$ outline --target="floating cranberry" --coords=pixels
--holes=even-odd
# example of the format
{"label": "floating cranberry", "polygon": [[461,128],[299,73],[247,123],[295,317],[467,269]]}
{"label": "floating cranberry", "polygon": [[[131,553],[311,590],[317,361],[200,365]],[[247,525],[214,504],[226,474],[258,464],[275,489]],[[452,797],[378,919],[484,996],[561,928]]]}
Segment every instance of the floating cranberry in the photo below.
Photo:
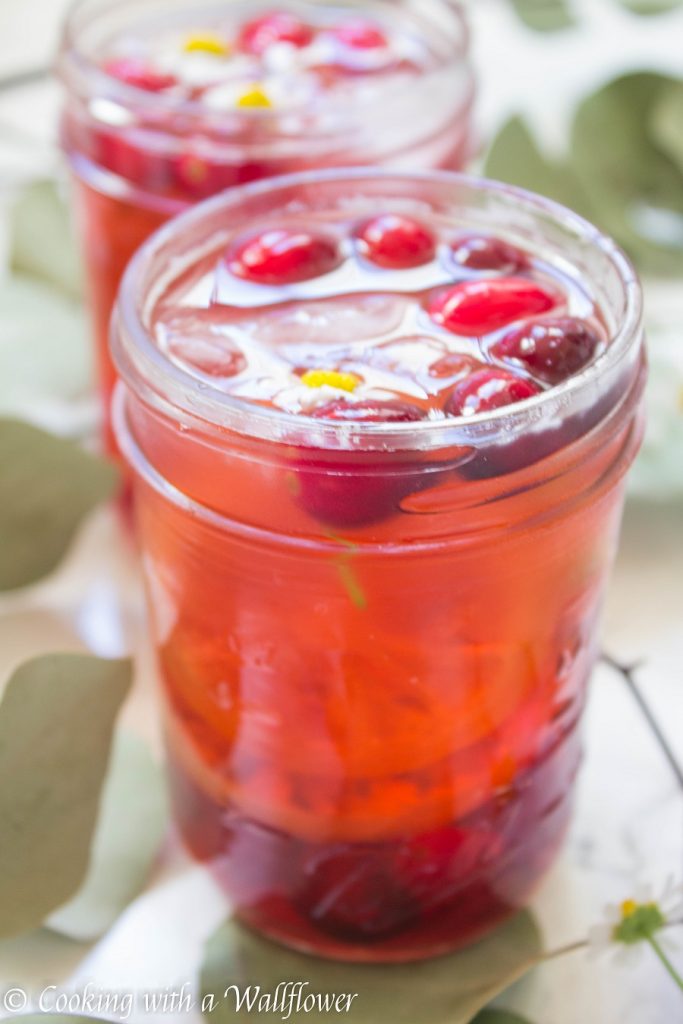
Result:
{"label": "floating cranberry", "polygon": [[399,511],[400,500],[413,490],[419,489],[419,474],[407,472],[403,475],[395,475],[388,473],[381,463],[365,464],[343,471],[338,464],[328,460],[321,451],[318,458],[301,457],[296,464],[296,490],[298,504],[313,518],[327,526],[348,528],[380,522]]}
{"label": "floating cranberry", "polygon": [[367,399],[354,402],[341,398],[337,398],[318,407],[309,413],[312,417],[346,422],[387,423],[396,423],[416,421],[425,418],[426,413],[421,409],[407,402],[396,400],[387,400]]}
{"label": "floating cranberry", "polygon": [[556,385],[583,369],[593,358],[600,344],[601,338],[593,327],[584,321],[573,317],[547,317],[523,325],[510,331],[492,347],[491,352],[502,361],[511,361],[523,367],[538,378],[551,385]]}
{"label": "floating cranberry", "polygon": [[[326,525],[338,527],[352,527],[378,522],[398,512],[400,501],[407,495],[431,482],[424,473],[420,474],[419,463],[387,466],[383,461],[362,457],[350,464],[347,459],[343,463],[333,461],[322,452],[311,452],[311,457],[302,456],[297,464],[298,500],[307,513]],[[355,402],[338,397],[310,412],[311,417],[339,422],[380,423],[401,423],[424,419],[425,413],[414,405],[398,400],[381,401],[368,399]]]}
{"label": "floating cranberry", "polygon": [[314,36],[314,32],[312,27],[289,13],[282,11],[274,11],[251,20],[244,23],[240,31],[238,39],[238,46],[242,51],[256,55],[260,55],[270,46],[275,43],[287,43],[297,48],[304,48],[312,42]]}
{"label": "floating cranberry", "polygon": [[519,402],[532,397],[540,392],[540,388],[533,382],[520,377],[506,370],[494,367],[486,367],[468,376],[456,384],[449,397],[445,407],[448,414],[455,416],[469,416],[490,411]]}
{"label": "floating cranberry", "polygon": [[491,279],[461,282],[436,294],[429,306],[429,313],[434,321],[454,333],[466,336],[480,336],[499,329],[517,320],[547,312],[559,303],[560,298],[558,294],[535,282],[519,277],[503,277]]}
{"label": "floating cranberry", "polygon": [[282,285],[304,281],[328,273],[340,263],[340,254],[334,241],[324,235],[316,235],[304,230],[270,229],[244,240],[228,251],[227,260],[229,268],[236,276],[264,285]]}
{"label": "floating cranberry", "polygon": [[352,939],[369,939],[385,937],[407,925],[418,913],[418,908],[391,872],[391,856],[393,852],[390,848],[385,852],[376,848],[340,844],[312,858],[304,868],[306,879],[300,897],[300,904],[305,914],[321,928],[341,938]]}
{"label": "floating cranberry", "polygon": [[381,48],[387,46],[387,40],[385,35],[376,23],[360,18],[351,18],[339,25],[335,30],[335,35],[340,42],[353,49],[367,50]]}
{"label": "floating cranberry", "polygon": [[432,260],[436,250],[436,243],[430,231],[418,221],[408,217],[396,214],[384,214],[367,222],[358,233],[359,246],[364,256],[370,261],[381,267],[391,269],[406,269],[422,265]]}
{"label": "floating cranberry", "polygon": [[469,235],[458,238],[452,245],[452,251],[455,262],[459,265],[475,271],[495,271],[506,274],[516,273],[527,265],[527,257],[522,251],[498,238],[485,235]]}
{"label": "floating cranberry", "polygon": [[153,69],[137,58],[120,58],[108,62],[103,66],[106,73],[129,86],[151,92],[159,92],[172,87],[177,83],[177,79],[171,74],[158,72]]}

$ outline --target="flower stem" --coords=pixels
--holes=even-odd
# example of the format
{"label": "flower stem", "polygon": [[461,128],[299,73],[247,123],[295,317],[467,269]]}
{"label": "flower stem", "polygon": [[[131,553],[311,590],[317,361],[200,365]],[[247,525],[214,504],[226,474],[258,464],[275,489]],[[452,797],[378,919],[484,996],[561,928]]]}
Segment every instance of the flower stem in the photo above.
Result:
{"label": "flower stem", "polygon": [[647,941],[677,986],[683,991],[683,979],[667,956],[659,943],[653,935],[648,935]]}

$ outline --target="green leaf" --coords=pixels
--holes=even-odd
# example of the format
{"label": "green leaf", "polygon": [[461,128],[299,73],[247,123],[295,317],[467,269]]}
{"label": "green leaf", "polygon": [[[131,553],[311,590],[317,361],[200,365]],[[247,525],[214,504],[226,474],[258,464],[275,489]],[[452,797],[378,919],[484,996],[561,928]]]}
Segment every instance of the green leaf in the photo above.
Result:
{"label": "green leaf", "polygon": [[531,1024],[528,1020],[518,1015],[505,1010],[497,1009],[486,1009],[476,1016],[471,1024]]}
{"label": "green leaf", "polygon": [[641,16],[646,16],[657,15],[670,12],[681,5],[682,0],[620,0],[621,4],[632,13]]}
{"label": "green leaf", "polygon": [[661,95],[654,105],[652,120],[652,134],[654,140],[676,165],[683,175],[683,81],[675,81],[663,90]]}
{"label": "green leaf", "polygon": [[273,1019],[273,1011],[243,1008],[236,1012],[234,994],[224,995],[230,986],[236,985],[242,993],[247,986],[261,986],[261,993],[275,993],[278,983],[294,979],[309,983],[305,993],[332,994],[357,994],[343,1018],[352,1024],[467,1024],[476,1013],[538,961],[541,951],[540,937],[529,913],[521,913],[484,940],[458,953],[428,961],[400,966],[352,965],[313,958],[281,947],[229,921],[218,930],[207,943],[200,984],[207,1016],[221,1024],[234,1021],[269,1021]]}
{"label": "green leaf", "polygon": [[91,386],[91,358],[92,350],[82,307],[50,286],[28,276],[15,275],[0,281],[0,308],[3,314],[0,320],[0,414],[34,419],[48,426],[54,421],[67,424],[83,413],[76,403],[83,405],[88,400]]}
{"label": "green leaf", "polygon": [[540,153],[530,129],[520,117],[513,117],[501,129],[492,144],[486,160],[485,173],[490,177],[531,190],[555,200],[586,216],[591,216],[591,211],[585,194],[576,176],[570,168],[548,159]]}
{"label": "green leaf", "polygon": [[571,10],[570,4],[565,0],[511,0],[518,16],[528,27],[536,31],[547,32],[562,30],[573,26],[576,22]]}
{"label": "green leaf", "polygon": [[53,611],[39,608],[32,608],[24,611],[14,612],[0,616],[0,697],[10,676],[23,662],[42,654],[65,652],[72,653],[85,650],[84,646],[70,622],[64,617]]}
{"label": "green leaf", "polygon": [[26,662],[16,670],[6,687],[0,707],[0,926],[0,938],[21,934],[40,925],[48,914],[65,903],[76,892],[86,874],[102,785],[107,769],[115,719],[130,686],[131,668],[130,661],[108,661],[81,654],[46,655]]}
{"label": "green leaf", "polygon": [[117,473],[113,466],[89,454],[74,443],[53,436],[21,421],[0,418],[0,569],[0,590],[9,590],[35,582],[55,568],[65,553],[83,519],[96,505],[113,495],[116,489]]}
{"label": "green leaf", "polygon": [[112,1023],[102,1018],[88,1017],[80,1015],[75,1016],[62,1014],[54,1014],[49,1013],[45,1014],[14,1015],[10,1018],[12,1022],[19,1021],[25,1024],[45,1024],[45,1022],[52,1022],[52,1024],[110,1024]]}
{"label": "green leaf", "polygon": [[78,941],[90,941],[104,934],[145,885],[164,834],[167,818],[166,792],[161,770],[152,757],[145,743],[134,736],[123,733],[115,739],[110,768],[102,795],[96,833],[92,847],[89,871],[84,883],[74,899],[51,915],[47,922],[49,928]]}
{"label": "green leaf", "polygon": [[652,134],[652,118],[658,104],[676,80],[656,73],[638,72],[618,78],[583,101],[577,112],[572,133],[571,163],[592,206],[599,211],[600,225],[629,250],[641,269],[656,274],[668,275],[683,273],[683,173],[658,145]]}
{"label": "green leaf", "polygon": [[11,249],[10,257],[12,268],[30,276],[38,278],[70,296],[78,298],[82,295],[82,277],[80,261],[67,203],[60,194],[55,183],[49,180],[32,183],[21,194],[12,212],[10,227]]}

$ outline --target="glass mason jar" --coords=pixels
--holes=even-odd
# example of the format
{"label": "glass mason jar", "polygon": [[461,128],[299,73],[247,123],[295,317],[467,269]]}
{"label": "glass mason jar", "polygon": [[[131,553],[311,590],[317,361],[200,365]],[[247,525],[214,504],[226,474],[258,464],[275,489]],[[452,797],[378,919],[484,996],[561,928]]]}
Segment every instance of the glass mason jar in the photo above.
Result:
{"label": "glass mason jar", "polygon": [[[168,751],[176,818],[189,850],[214,866],[241,920],[278,941],[323,955],[354,960],[401,961],[440,953],[476,938],[525,903],[557,853],[569,820],[587,682],[596,656],[598,613],[618,539],[626,473],[640,444],[645,370],[639,285],[627,260],[608,238],[561,206],[509,187],[447,173],[408,174],[358,170],[299,175],[240,188],[209,201],[164,227],[137,253],[124,278],[112,331],[113,357],[122,380],[114,406],[118,443],[133,471],[137,518],[153,632],[163,683]],[[249,404],[193,378],[163,355],[152,340],[154,302],[198,255],[286,208],[314,209],[318,224],[341,207],[362,218],[408,199],[468,230],[497,234],[588,282],[612,338],[604,353],[582,373],[524,403],[471,417],[401,424],[328,422]]]}
{"label": "glass mason jar", "polygon": [[[64,31],[58,69],[67,94],[62,119],[63,146],[72,170],[94,322],[101,390],[107,410],[115,378],[107,347],[109,317],[125,265],[147,236],[169,218],[195,202],[235,185],[279,174],[335,166],[370,165],[423,169],[461,169],[472,148],[471,111],[474,91],[467,30],[459,4],[451,0],[338,0],[332,7],[324,0],[303,0],[293,8],[299,16],[314,18],[327,8],[340,14],[372,16],[389,25],[400,26],[424,42],[431,56],[428,64],[399,88],[380,90],[359,102],[309,102],[288,110],[253,108],[217,112],[198,101],[180,101],[169,94],[134,88],[105,72],[101,63],[108,44],[125,34],[133,37],[155,21],[196,29],[198,13],[193,0],[80,0],[73,8]],[[215,0],[200,11],[202,24],[235,11],[252,18],[259,11],[243,0]],[[279,8],[286,10],[290,0],[283,0]]]}

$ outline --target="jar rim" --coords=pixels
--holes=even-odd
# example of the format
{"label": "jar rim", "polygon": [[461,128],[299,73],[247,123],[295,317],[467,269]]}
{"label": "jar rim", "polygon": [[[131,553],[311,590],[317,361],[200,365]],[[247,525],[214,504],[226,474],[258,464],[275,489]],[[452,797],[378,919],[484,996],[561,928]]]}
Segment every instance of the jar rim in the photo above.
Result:
{"label": "jar rim", "polygon": [[[72,0],[63,26],[57,66],[58,73],[67,88],[78,92],[91,92],[94,96],[105,94],[108,99],[126,108],[131,106],[141,115],[149,114],[153,116],[163,111],[179,116],[189,125],[196,124],[197,129],[226,115],[210,111],[200,100],[179,100],[162,92],[153,92],[139,88],[114,77],[83,51],[79,44],[79,36],[83,29],[79,21],[87,16],[92,0]],[[455,47],[441,54],[431,67],[424,69],[421,79],[429,80],[458,61],[469,68],[468,58],[471,40],[469,24],[461,0],[434,0],[452,16],[455,33]],[[238,123],[267,126],[282,119],[282,111],[273,108],[252,107],[230,112],[230,117]],[[345,104],[339,110],[349,115],[347,124],[332,127],[316,126],[318,135],[336,137],[356,125],[351,104]],[[461,109],[466,111],[471,104],[474,87],[474,77],[470,69],[467,88],[463,91]],[[399,108],[402,95],[409,96],[414,92],[414,83],[408,82],[391,96]],[[115,6],[116,0],[99,0],[99,9],[92,13],[93,19]],[[386,98],[381,93],[374,102],[379,107],[385,102]],[[368,116],[368,106],[365,102],[362,107],[363,118]],[[86,80],[90,83],[87,89],[81,87]]]}
{"label": "jar rim", "polygon": [[[184,414],[209,428],[228,429],[253,438],[333,449],[398,450],[429,450],[460,445],[486,445],[509,439],[550,420],[592,395],[596,401],[601,380],[616,372],[642,340],[643,293],[633,264],[616,242],[584,218],[556,202],[520,188],[489,179],[448,171],[404,172],[358,168],[306,172],[281,176],[232,188],[187,210],[154,233],[134,255],[123,277],[112,321],[111,348],[116,367],[127,386],[151,405],[173,415]],[[218,215],[237,208],[247,200],[300,186],[357,184],[362,196],[362,181],[454,187],[479,195],[493,195],[532,216],[546,218],[601,254],[616,273],[623,292],[623,314],[603,353],[584,369],[563,382],[517,404],[473,415],[403,423],[338,422],[311,418],[255,404],[210,387],[169,360],[152,339],[141,315],[148,293],[145,271],[152,260],[172,239],[185,236],[199,225],[215,225]]]}

